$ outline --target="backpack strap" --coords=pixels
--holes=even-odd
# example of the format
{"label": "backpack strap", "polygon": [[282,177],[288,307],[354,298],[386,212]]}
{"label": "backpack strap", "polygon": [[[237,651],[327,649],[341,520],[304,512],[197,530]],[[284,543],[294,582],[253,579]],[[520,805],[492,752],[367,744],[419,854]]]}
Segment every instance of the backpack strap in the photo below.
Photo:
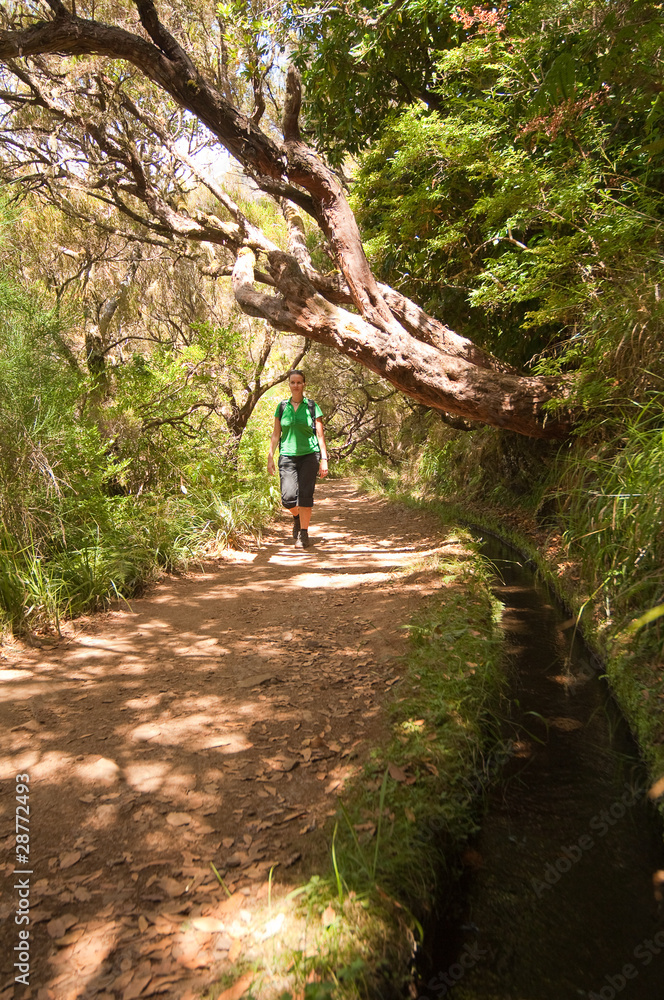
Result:
{"label": "backpack strap", "polygon": [[311,419],[312,427],[312,431],[314,436],[316,440],[316,446],[319,447],[318,442],[316,430],[316,403],[312,400],[308,400],[308,407]]}
{"label": "backpack strap", "polygon": [[[281,422],[282,417],[285,407],[287,403],[287,400],[281,400],[278,405],[276,417]],[[281,451],[281,445],[283,434],[283,428],[280,434],[280,439],[279,446]]]}

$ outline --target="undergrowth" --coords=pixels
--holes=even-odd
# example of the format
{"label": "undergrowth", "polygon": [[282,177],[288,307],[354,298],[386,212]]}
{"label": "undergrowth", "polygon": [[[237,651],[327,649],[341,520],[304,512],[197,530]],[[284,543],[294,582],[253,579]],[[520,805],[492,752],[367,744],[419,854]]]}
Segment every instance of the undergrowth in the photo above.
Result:
{"label": "undergrowth", "polygon": [[[262,469],[255,434],[247,433],[238,454],[229,454],[228,437],[219,421],[208,420],[196,439],[166,422],[148,431],[137,416],[166,381],[177,377],[175,360],[157,355],[137,361],[135,377],[120,378],[112,405],[103,408],[90,406],[95,387],[90,375],[65,364],[53,345],[59,322],[36,295],[29,296],[0,274],[0,612],[0,631],[25,632],[59,626],[63,619],[105,606],[112,599],[134,595],[163,570],[178,570],[229,545],[240,545],[247,535],[259,535],[278,505],[278,494]],[[176,404],[181,407],[186,399],[185,389],[178,389]],[[188,360],[183,358],[180,375],[186,375]]]}
{"label": "undergrowth", "polygon": [[[74,508],[78,523],[61,520],[57,537],[33,539],[23,545],[6,531],[0,538],[0,611],[7,626],[17,633],[57,625],[64,619],[105,607],[110,600],[135,595],[164,571],[180,571],[230,545],[241,545],[248,534],[259,534],[274,512],[275,500],[269,489],[256,489],[225,495],[203,490],[188,497],[94,498],[95,511],[85,510],[83,502]],[[79,523],[83,514],[87,523]]]}
{"label": "undergrowth", "polygon": [[[414,467],[390,477],[382,475],[382,488],[396,494],[403,492],[432,502],[443,501],[450,517],[453,512],[463,521],[495,519],[495,525],[531,537],[532,545],[554,556],[565,585],[583,611],[584,623],[606,651],[614,638],[648,610],[664,602],[664,395],[652,391],[641,401],[631,401],[620,412],[609,415],[593,433],[582,433],[562,446],[528,440],[487,428],[463,435],[447,429],[432,432]],[[652,654],[661,657],[663,651],[661,627],[655,619],[647,629]]]}

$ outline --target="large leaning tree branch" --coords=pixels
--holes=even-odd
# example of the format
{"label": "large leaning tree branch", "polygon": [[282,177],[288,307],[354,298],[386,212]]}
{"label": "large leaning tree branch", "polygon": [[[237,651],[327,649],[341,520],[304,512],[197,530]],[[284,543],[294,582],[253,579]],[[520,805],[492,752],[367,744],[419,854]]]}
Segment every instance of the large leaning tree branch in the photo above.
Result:
{"label": "large leaning tree branch", "polygon": [[508,410],[513,429],[532,425],[533,411],[551,396],[551,389],[544,380],[479,368],[458,357],[443,354],[431,345],[410,337],[407,342],[407,353],[395,345],[387,332],[379,331],[365,319],[330,302],[317,292],[291,256],[280,251],[269,253],[269,272],[282,295],[272,296],[254,288],[254,254],[248,247],[239,252],[233,275],[234,294],[242,309],[250,315],[266,319],[278,330],[306,335],[316,342],[335,348],[391,382],[414,399],[429,407],[498,426],[508,426],[499,407]]}
{"label": "large leaning tree branch", "polygon": [[[147,226],[157,235],[225,247],[237,261],[233,270],[235,297],[244,312],[265,319],[275,327],[330,345],[368,367],[414,399],[434,409],[537,437],[562,438],[569,433],[573,417],[563,405],[550,406],[566,396],[566,387],[558,381],[519,375],[388,287],[378,284],[366,260],[357,224],[337,175],[301,139],[298,120],[301,97],[299,79],[292,67],[288,73],[281,142],[229,102],[226,96],[206,77],[159,16],[154,0],[131,0],[141,24],[134,30],[81,17],[69,11],[62,0],[46,0],[52,17],[32,24],[28,4],[14,24],[6,13],[0,13],[0,59],[24,86],[16,92],[14,108],[31,100],[87,138],[80,152],[100,157],[97,189],[139,226]],[[157,186],[154,170],[142,160],[142,144],[119,140],[104,123],[104,117],[69,104],[37,82],[33,69],[41,58],[46,68],[71,55],[101,57],[129,63],[200,123],[231,153],[261,190],[313,216],[327,239],[340,271],[338,277],[318,274],[298,240],[291,239],[291,253],[279,248],[244,218],[237,207],[219,198],[233,221],[225,222],[204,212],[195,217]],[[73,186],[80,184],[81,166],[75,163],[64,178]],[[256,280],[272,286],[273,294],[255,289]],[[125,112],[139,121],[144,112],[125,106]],[[285,213],[292,231],[298,225],[291,212]],[[102,162],[113,162],[113,170],[105,174]],[[159,140],[169,149],[168,138]]]}
{"label": "large leaning tree branch", "polygon": [[[114,83],[97,73],[88,87],[87,95],[93,104],[102,104],[104,112],[93,116],[65,99],[61,87],[56,101],[38,75],[16,67],[12,60],[8,64],[22,82],[30,88],[33,104],[43,108],[67,131],[67,144],[87,157],[88,177],[83,181],[78,160],[72,170],[49,147],[51,136],[46,129],[40,143],[32,124],[28,138],[22,140],[24,159],[31,153],[36,159],[52,168],[41,176],[42,189],[47,186],[50,200],[66,211],[67,194],[73,191],[86,193],[103,201],[110,198],[114,206],[134,221],[142,224],[142,232],[151,231],[156,235],[181,237],[196,242],[224,246],[234,254],[244,245],[264,254],[279,248],[257,228],[252,225],[225,191],[202,171],[193,158],[175,144],[168,132],[168,125],[155,114],[141,109],[123,92],[118,95],[117,122],[124,124],[121,138],[116,127],[110,135],[107,110]],[[454,333],[388,285],[378,285],[393,314],[410,333],[447,354],[458,356],[487,369],[511,370],[466,339]],[[175,207],[172,199],[160,191],[142,164],[150,158],[145,151],[155,139],[170,153],[171,165],[164,164],[162,157],[152,175],[170,176],[178,163],[186,165],[192,177],[204,186],[232,217],[236,224],[223,224],[215,217],[200,212],[193,218]],[[352,295],[342,275],[324,276],[314,269],[306,244],[304,223],[296,205],[282,197],[280,204],[289,229],[288,248],[319,292],[337,304],[352,304]],[[221,264],[205,265],[205,274],[232,274],[227,257]],[[151,213],[142,217],[125,200],[128,194]],[[141,135],[132,135],[131,119],[142,127]],[[259,274],[259,281],[275,284],[266,274]],[[13,140],[15,147],[21,142],[17,125]],[[15,174],[21,168],[19,160],[10,165]],[[76,83],[79,97],[83,84],[79,74]],[[36,186],[38,174],[30,174],[31,185]],[[133,175],[134,183],[127,180],[127,174]]]}

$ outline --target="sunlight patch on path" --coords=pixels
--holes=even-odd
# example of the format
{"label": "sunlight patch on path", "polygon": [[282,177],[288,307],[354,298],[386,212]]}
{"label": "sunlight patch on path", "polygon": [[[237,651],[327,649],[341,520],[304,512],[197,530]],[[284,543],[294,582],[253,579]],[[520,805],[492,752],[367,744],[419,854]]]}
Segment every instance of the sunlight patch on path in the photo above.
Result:
{"label": "sunlight patch on path", "polygon": [[366,572],[357,574],[345,573],[335,577],[319,573],[304,573],[296,575],[292,579],[293,589],[337,590],[351,588],[370,583],[375,584],[391,580],[393,574],[382,572]]}

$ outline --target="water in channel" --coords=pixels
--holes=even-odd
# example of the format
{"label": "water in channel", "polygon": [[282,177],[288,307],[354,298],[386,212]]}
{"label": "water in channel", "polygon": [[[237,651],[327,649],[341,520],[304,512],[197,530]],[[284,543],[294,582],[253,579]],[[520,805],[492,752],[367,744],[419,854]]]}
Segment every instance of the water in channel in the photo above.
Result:
{"label": "water in channel", "polygon": [[495,592],[505,609],[503,621],[512,669],[512,716],[508,724],[513,750],[490,789],[481,832],[466,853],[468,868],[459,893],[431,936],[420,970],[419,998],[433,1000],[443,996],[467,1000],[664,1000],[664,907],[656,899],[652,875],[664,868],[663,831],[647,795],[648,780],[627,726],[564,613],[508,547],[488,538],[481,549],[502,576]]}

